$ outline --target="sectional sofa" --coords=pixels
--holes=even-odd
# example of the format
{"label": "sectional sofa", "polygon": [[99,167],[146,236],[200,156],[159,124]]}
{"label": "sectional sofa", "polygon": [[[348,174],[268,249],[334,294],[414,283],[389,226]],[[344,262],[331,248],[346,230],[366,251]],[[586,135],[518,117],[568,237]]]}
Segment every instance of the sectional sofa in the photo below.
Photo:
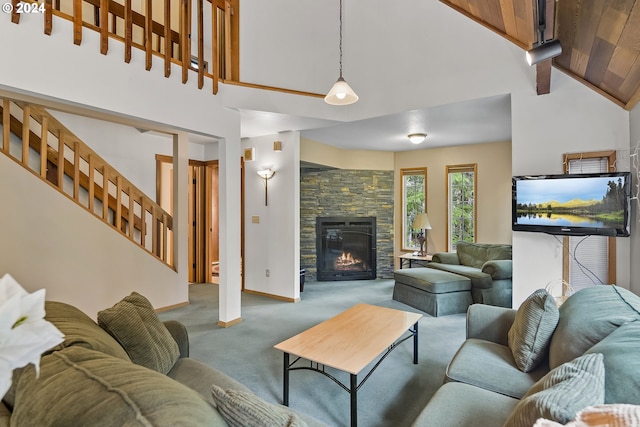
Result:
{"label": "sectional sofa", "polygon": [[98,323],[76,308],[65,303],[49,301],[45,303],[46,319],[55,325],[65,336],[64,342],[41,356],[39,377],[32,365],[14,371],[13,384],[0,405],[0,427],[41,426],[222,426],[252,425],[256,417],[272,426],[282,425],[319,427],[325,424],[279,405],[272,405],[260,399],[245,387],[225,374],[189,357],[189,342],[186,328],[177,321],[160,322],[151,305],[144,297],[134,292],[113,307],[98,313]]}
{"label": "sectional sofa", "polygon": [[533,426],[538,418],[549,419],[564,424],[574,418],[577,412],[584,408],[605,404],[640,404],[640,297],[625,289],[612,285],[602,285],[580,290],[570,297],[558,309],[555,299],[542,289],[530,296],[518,310],[480,304],[470,305],[467,315],[467,338],[448,366],[443,384],[414,422],[413,427],[439,427],[480,425],[484,427],[499,426]]}

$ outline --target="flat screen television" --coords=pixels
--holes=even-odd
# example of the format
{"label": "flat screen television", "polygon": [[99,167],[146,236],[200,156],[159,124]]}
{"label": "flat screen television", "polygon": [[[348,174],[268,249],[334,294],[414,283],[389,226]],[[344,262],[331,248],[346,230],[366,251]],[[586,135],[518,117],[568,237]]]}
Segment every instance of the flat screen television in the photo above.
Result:
{"label": "flat screen television", "polygon": [[512,181],[512,230],[519,231],[540,232],[559,235],[575,235],[579,236],[596,235],[623,237],[629,236],[630,194],[631,176],[630,172],[523,176],[513,176]]}

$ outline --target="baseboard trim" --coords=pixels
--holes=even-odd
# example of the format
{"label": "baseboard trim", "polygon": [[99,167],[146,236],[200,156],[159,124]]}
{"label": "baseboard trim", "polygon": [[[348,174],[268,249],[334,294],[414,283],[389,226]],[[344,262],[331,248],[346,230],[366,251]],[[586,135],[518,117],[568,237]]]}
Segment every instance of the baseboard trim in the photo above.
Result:
{"label": "baseboard trim", "polygon": [[300,298],[292,298],[261,292],[252,290],[244,289],[243,292],[250,294],[258,295],[267,297],[287,302],[291,302],[295,303],[300,301]]}
{"label": "baseboard trim", "polygon": [[220,320],[218,322],[218,326],[225,328],[227,328],[235,325],[243,321],[241,317],[236,319],[235,319],[228,322],[224,322]]}
{"label": "baseboard trim", "polygon": [[186,306],[190,304],[189,301],[185,301],[185,302],[180,303],[155,309],[156,312],[158,313],[167,311]]}

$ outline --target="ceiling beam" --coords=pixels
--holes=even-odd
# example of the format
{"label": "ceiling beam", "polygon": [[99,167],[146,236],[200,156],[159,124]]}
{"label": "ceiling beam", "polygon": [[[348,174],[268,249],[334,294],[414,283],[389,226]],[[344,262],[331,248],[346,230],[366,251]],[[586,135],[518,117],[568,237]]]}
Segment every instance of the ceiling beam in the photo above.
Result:
{"label": "ceiling beam", "polygon": [[[536,90],[538,95],[541,95],[550,93],[552,59],[550,59],[537,64],[536,65]],[[555,0],[545,0],[546,3],[545,8],[545,28],[543,36],[545,40],[538,40],[538,42],[554,39],[555,17]]]}

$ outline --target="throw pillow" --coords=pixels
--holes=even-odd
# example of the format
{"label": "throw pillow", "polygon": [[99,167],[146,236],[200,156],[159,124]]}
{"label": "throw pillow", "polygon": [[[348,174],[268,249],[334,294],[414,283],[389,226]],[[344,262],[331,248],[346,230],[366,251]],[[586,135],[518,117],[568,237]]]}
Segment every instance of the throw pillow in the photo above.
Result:
{"label": "throw pillow", "polygon": [[218,410],[228,424],[232,427],[306,427],[306,423],[302,420],[295,413],[279,406],[270,404],[252,393],[236,390],[225,390],[213,384],[211,390],[214,401],[216,403]]}
{"label": "throw pillow", "polygon": [[179,347],[164,324],[160,321],[151,304],[145,297],[134,292],[111,308],[98,312],[98,324],[117,340],[126,351],[132,362],[165,374],[169,372],[180,356]]}
{"label": "throw pillow", "polygon": [[517,311],[514,321],[508,333],[508,345],[511,350],[517,366],[522,372],[529,372],[536,368],[545,358],[551,339],[559,320],[559,310],[552,295],[543,289],[538,289],[524,301]]}
{"label": "throw pillow", "polygon": [[581,356],[554,369],[533,385],[516,406],[504,425],[506,427],[531,427],[538,418],[543,418],[564,424],[572,420],[580,410],[588,406],[604,404],[604,366],[602,354],[593,353]]}

